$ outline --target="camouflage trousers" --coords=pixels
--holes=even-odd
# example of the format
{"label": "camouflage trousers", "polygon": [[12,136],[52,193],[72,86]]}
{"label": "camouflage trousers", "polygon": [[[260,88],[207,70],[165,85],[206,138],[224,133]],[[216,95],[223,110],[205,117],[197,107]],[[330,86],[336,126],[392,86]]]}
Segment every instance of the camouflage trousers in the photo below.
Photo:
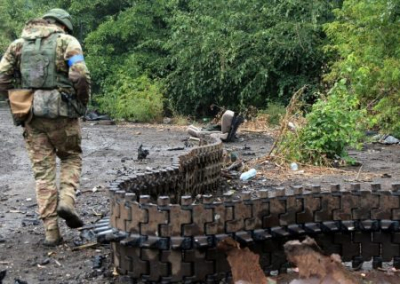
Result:
{"label": "camouflage trousers", "polygon": [[[75,192],[79,186],[82,164],[81,135],[81,131],[79,119],[75,118],[61,118],[51,119],[34,117],[25,127],[24,138],[29,157],[31,161],[36,184],[36,196],[41,220],[42,219],[47,230],[58,228],[57,206],[58,198],[66,195],[75,199]],[[58,191],[57,184],[57,170],[56,157],[60,158],[60,185]]]}

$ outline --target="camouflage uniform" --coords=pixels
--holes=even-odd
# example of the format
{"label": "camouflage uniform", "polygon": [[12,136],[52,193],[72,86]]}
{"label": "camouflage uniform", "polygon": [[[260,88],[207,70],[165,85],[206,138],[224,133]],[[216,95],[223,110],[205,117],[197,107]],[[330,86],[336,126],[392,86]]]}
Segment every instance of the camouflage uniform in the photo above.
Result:
{"label": "camouflage uniform", "polygon": [[[56,40],[56,54],[55,61],[57,72],[65,75],[71,83],[71,88],[57,88],[52,90],[34,89],[33,116],[31,121],[25,124],[24,137],[31,162],[36,182],[36,193],[40,216],[45,224],[46,230],[58,230],[57,211],[57,200],[69,197],[75,201],[75,193],[79,186],[82,165],[81,134],[79,119],[81,115],[80,110],[84,109],[90,96],[90,77],[89,72],[83,60],[76,62],[71,66],[67,64],[70,59],[77,55],[82,55],[82,50],[80,44],[73,36],[66,34],[60,26],[48,23],[41,19],[32,21],[25,26],[21,38],[16,40],[9,46],[0,63],[0,96],[7,96],[7,90],[18,87],[18,74],[23,76],[23,70],[20,70],[22,49],[25,39],[46,38],[55,33],[59,34]],[[56,156],[61,160],[60,191],[57,190],[56,177]],[[73,95],[73,99],[66,101],[61,99],[60,92]],[[54,103],[54,98],[58,99]]]}
{"label": "camouflage uniform", "polygon": [[36,182],[36,192],[39,209],[39,213],[45,224],[46,229],[50,230],[57,228],[57,196],[58,198],[56,179],[56,155],[61,161],[60,188],[60,195],[65,195],[69,196],[75,200],[75,192],[79,186],[82,162],[81,153],[81,133],[78,119],[65,118],[61,117],[56,119],[40,118],[34,118],[31,122],[26,125],[24,135],[29,157],[30,157]]}

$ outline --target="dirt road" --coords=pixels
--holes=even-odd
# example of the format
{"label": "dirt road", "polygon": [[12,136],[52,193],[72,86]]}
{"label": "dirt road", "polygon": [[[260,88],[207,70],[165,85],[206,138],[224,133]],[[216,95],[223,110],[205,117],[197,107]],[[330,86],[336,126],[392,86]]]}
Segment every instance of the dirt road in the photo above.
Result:
{"label": "dirt road", "polygon": [[[115,283],[132,283],[127,279],[110,277],[112,272],[109,266],[109,248],[105,246],[76,251],[71,250],[80,242],[79,231],[69,229],[60,221],[65,244],[54,249],[45,248],[39,243],[44,237],[43,228],[38,217],[33,178],[29,160],[25,150],[22,135],[22,127],[13,127],[8,109],[4,105],[0,106],[0,271],[8,270],[3,283],[14,283],[14,279],[20,279],[30,283]],[[108,182],[116,178],[119,172],[123,171],[170,164],[173,157],[178,155],[182,151],[175,149],[184,147],[183,139],[187,138],[184,128],[170,125],[145,125],[141,124],[103,125],[92,122],[83,122],[83,166],[81,188],[81,194],[78,198],[78,208],[87,224],[94,222],[109,212],[108,196],[105,189]],[[348,184],[357,178],[363,182],[375,182],[389,183],[400,180],[400,146],[387,146],[376,144],[367,146],[361,151],[354,151],[350,153],[362,163],[362,168],[350,168],[348,172],[339,171],[330,173],[314,171],[310,172],[289,173],[272,170],[270,165],[260,168],[262,175],[257,182],[266,185],[277,185],[297,183],[337,183]],[[269,135],[241,133],[239,142],[226,144],[225,148],[232,149],[246,160],[264,156],[271,147],[273,140]],[[151,153],[144,162],[137,160],[137,150],[141,144]],[[99,269],[93,269],[95,259],[104,261]]]}
{"label": "dirt road", "polygon": [[[42,226],[36,212],[37,208],[34,187],[34,181],[28,157],[24,147],[21,127],[13,127],[7,107],[1,107],[0,112],[0,205],[0,233],[3,243],[0,244],[0,270],[7,269],[7,279],[19,278],[31,283],[108,283],[103,279],[91,279],[90,275],[97,276],[97,272],[92,269],[91,259],[96,255],[107,255],[108,248],[101,248],[79,252],[71,252],[70,247],[74,247],[74,241],[80,232],[69,230],[61,221],[63,234],[66,242],[64,246],[56,249],[49,249],[40,245],[40,241],[44,236]],[[131,125],[122,126],[108,125],[98,125],[92,122],[86,122],[81,124],[83,129],[83,166],[81,188],[82,193],[78,198],[78,207],[86,223],[92,222],[109,212],[108,199],[105,189],[107,182],[113,180],[117,174],[117,170],[126,167],[137,169],[167,164],[173,156],[177,155],[179,151],[167,151],[168,148],[183,146],[182,140],[186,135],[179,129],[172,127],[151,127]],[[145,162],[136,162],[137,150],[140,144],[150,151],[148,158]],[[11,280],[5,280],[5,283],[11,283]]]}

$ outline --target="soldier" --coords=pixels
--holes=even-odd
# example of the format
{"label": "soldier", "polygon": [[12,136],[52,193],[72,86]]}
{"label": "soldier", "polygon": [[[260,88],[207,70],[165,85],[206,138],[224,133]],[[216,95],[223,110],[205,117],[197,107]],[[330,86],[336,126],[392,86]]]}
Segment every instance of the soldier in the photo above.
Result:
{"label": "soldier", "polygon": [[[81,227],[83,223],[75,209],[75,193],[79,185],[82,165],[81,132],[79,118],[85,113],[90,94],[90,76],[84,60],[82,49],[76,38],[72,36],[73,28],[71,17],[67,12],[61,9],[52,9],[41,18],[29,21],[24,28],[20,39],[15,40],[8,48],[0,63],[0,96],[11,96],[13,89],[19,87],[25,90],[32,90],[33,98],[30,119],[23,122],[25,144],[31,161],[36,183],[36,194],[40,217],[43,221],[45,229],[45,239],[43,244],[47,246],[56,246],[62,242],[58,224],[58,217],[65,219],[67,225],[71,228]],[[56,156],[60,159],[61,169],[59,190],[57,189],[56,174]]]}

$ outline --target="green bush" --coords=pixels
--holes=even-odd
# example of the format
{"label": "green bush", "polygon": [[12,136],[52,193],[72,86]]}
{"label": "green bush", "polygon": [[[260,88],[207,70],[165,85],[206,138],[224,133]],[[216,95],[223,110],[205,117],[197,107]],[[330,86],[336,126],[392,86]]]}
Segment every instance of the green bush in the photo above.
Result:
{"label": "green bush", "polygon": [[271,125],[279,125],[281,119],[284,115],[286,111],[286,109],[284,105],[280,103],[274,102],[270,102],[265,110],[260,113],[264,113],[268,115],[268,124]]}
{"label": "green bush", "polygon": [[158,120],[162,117],[163,107],[163,97],[158,83],[151,80],[145,75],[137,78],[128,78],[128,76],[123,74],[119,74],[119,79],[113,87],[110,87],[107,94],[95,99],[99,104],[100,111],[108,113],[112,118],[132,120],[139,122],[149,122]]}
{"label": "green bush", "polygon": [[321,99],[313,105],[312,110],[306,117],[306,124],[295,132],[289,132],[285,140],[285,159],[296,161],[304,163],[311,163],[315,165],[328,165],[330,160],[339,158],[348,159],[348,155],[346,151],[346,146],[358,147],[360,140],[363,136],[363,131],[364,127],[363,119],[365,112],[358,109],[358,102],[357,98],[348,94],[345,80],[341,80],[332,89],[327,99]]}

